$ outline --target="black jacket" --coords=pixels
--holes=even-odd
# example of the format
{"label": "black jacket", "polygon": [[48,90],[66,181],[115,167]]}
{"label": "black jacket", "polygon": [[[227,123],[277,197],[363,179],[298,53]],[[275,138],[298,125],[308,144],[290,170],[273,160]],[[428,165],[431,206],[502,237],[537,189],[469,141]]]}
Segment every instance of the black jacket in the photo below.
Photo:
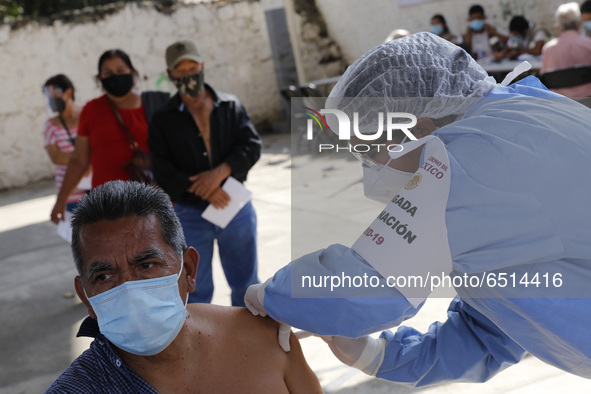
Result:
{"label": "black jacket", "polygon": [[178,92],[162,109],[155,113],[149,125],[149,144],[152,168],[156,182],[167,192],[173,201],[207,206],[208,202],[185,191],[190,185],[189,177],[216,167],[225,161],[229,164],[232,170],[231,176],[242,182],[245,181],[249,170],[259,160],[261,149],[261,140],[244,108],[234,95],[214,91],[209,85],[204,86],[213,94],[214,106],[210,119],[210,132],[211,166],[205,145],[195,121],[183,104]]}

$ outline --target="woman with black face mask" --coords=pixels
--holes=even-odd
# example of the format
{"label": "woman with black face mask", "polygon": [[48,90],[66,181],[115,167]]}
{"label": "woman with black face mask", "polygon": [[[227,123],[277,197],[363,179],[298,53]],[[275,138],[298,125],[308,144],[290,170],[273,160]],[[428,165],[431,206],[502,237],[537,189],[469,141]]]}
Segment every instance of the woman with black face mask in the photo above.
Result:
{"label": "woman with black face mask", "polygon": [[[81,111],[75,150],[69,162],[66,174],[55,205],[51,213],[51,219],[55,224],[64,219],[66,200],[87,169],[91,164],[93,169],[92,188],[112,180],[129,180],[129,163],[134,156],[133,151],[134,146],[147,153],[148,121],[155,109],[168,100],[169,93],[151,92],[140,93],[134,87],[138,74],[127,54],[118,48],[104,52],[99,58],[97,79],[105,94],[88,102]],[[132,147],[128,134],[129,133],[134,142]]]}
{"label": "woman with black face mask", "polygon": [[[47,100],[48,107],[51,117],[44,123],[44,146],[55,168],[55,175],[57,190],[61,189],[68,162],[74,150],[81,107],[75,104],[75,87],[69,78],[61,73],[48,79],[43,86],[43,92]],[[87,174],[70,195],[66,198],[66,210],[71,213],[79,201],[90,187],[91,174],[89,168]]]}

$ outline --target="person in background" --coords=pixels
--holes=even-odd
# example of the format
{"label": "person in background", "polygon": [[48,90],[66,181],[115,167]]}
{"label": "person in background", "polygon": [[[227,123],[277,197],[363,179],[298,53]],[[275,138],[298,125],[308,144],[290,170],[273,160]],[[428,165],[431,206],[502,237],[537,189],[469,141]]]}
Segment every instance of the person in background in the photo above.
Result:
{"label": "person in background", "polygon": [[458,45],[462,44],[463,41],[461,36],[458,36],[451,33],[448,27],[444,16],[440,14],[435,14],[431,19],[431,27],[430,32]]}
{"label": "person in background", "polygon": [[[559,37],[553,39],[544,45],[542,52],[542,65],[540,71],[541,74],[551,71],[583,65],[591,65],[591,38],[582,36],[578,33],[581,17],[579,6],[576,2],[571,2],[560,5],[555,14],[555,26],[559,34]],[[587,83],[582,85],[566,88],[551,89],[555,92],[572,98],[591,97],[591,83]]]}
{"label": "person in background", "polygon": [[114,111],[115,107],[129,132],[141,150],[148,152],[147,140],[148,136],[147,130],[149,117],[154,110],[167,100],[169,95],[161,92],[147,92],[142,94],[133,88],[138,74],[127,54],[118,48],[104,52],[99,58],[97,79],[101,84],[105,94],[86,103],[80,115],[76,146],[68,165],[64,180],[51,214],[51,219],[55,224],[64,219],[64,213],[68,199],[91,164],[93,169],[92,188],[111,180],[129,180],[129,171],[126,167],[133,157],[133,152],[124,130]]}
{"label": "person in background", "polygon": [[507,43],[508,37],[500,32],[494,27],[486,23],[486,16],[483,7],[480,5],[474,5],[470,7],[468,14],[469,15],[468,20],[469,24],[464,35],[464,40],[466,44],[467,51],[477,60],[485,57],[489,57],[493,55],[493,50],[489,41],[490,38],[497,37],[503,43]]}
{"label": "person in background", "polygon": [[591,37],[591,0],[587,0],[582,3],[580,7],[581,17],[581,35],[588,36],[586,37]]}
{"label": "person in background", "polygon": [[231,290],[231,301],[233,306],[244,306],[244,295],[248,286],[258,282],[257,266],[256,213],[249,200],[223,229],[201,216],[209,204],[218,209],[229,205],[230,197],[221,186],[231,177],[240,182],[245,182],[249,171],[259,158],[261,150],[261,140],[246,110],[235,96],[215,90],[204,82],[204,58],[195,42],[188,40],[180,40],[167,47],[165,54],[168,76],[178,89],[178,93],[155,115],[149,129],[149,144],[154,175],[159,186],[170,195],[189,244],[199,250],[201,256],[195,291],[189,295],[189,302],[209,303],[213,295],[212,262],[215,239],[217,243],[222,267]]}
{"label": "person in background", "polygon": [[528,22],[526,18],[522,16],[514,16],[511,20],[509,26],[510,36],[507,42],[507,46],[503,57],[512,59],[516,59],[519,55],[526,54],[537,56],[541,54],[543,46],[551,37],[545,29],[535,29],[535,24],[531,22]]}
{"label": "person in background", "polygon": [[397,39],[411,35],[409,31],[405,29],[395,29],[388,35],[384,42],[388,42]]}
{"label": "person in background", "polygon": [[[75,87],[69,78],[62,73],[48,78],[43,87],[43,92],[46,97],[50,112],[53,116],[46,120],[43,130],[45,148],[54,166],[57,191],[61,190],[66,169],[76,143],[78,123],[81,107],[75,104]],[[91,173],[90,168],[80,182],[66,200],[66,211],[71,214],[79,201],[90,188]],[[69,242],[71,237],[58,231]]]}

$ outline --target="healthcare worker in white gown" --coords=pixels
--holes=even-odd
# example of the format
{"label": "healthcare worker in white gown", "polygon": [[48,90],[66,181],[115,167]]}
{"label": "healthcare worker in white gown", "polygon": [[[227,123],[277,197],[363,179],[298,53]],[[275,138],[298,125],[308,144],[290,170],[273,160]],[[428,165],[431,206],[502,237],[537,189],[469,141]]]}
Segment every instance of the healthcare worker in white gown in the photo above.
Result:
{"label": "healthcare worker in white gown", "polygon": [[[351,247],[337,244],[304,256],[284,267],[265,283],[251,286],[245,298],[251,313],[269,316],[288,325],[322,335],[338,359],[371,375],[416,386],[430,385],[448,381],[484,382],[502,370],[520,361],[528,352],[547,363],[574,374],[591,379],[591,285],[591,110],[546,89],[536,78],[531,76],[509,86],[498,84],[462,49],[429,33],[420,33],[375,47],[349,67],[329,96],[338,105],[340,97],[380,97],[435,98],[431,105],[428,100],[389,100],[389,112],[407,112],[440,125],[443,118],[448,124],[412,144],[424,143],[415,175],[409,174],[401,184],[392,185],[387,204],[369,228],[383,226],[384,244],[372,249],[368,230],[360,229],[360,239]],[[384,273],[406,272],[410,265],[417,272],[446,272],[452,277],[482,277],[485,285],[465,284],[456,287],[457,297],[450,303],[447,321],[433,323],[425,334],[403,325],[394,331],[384,331],[378,340],[367,334],[395,327],[416,314],[427,295],[422,289],[412,295],[407,288],[387,286]],[[331,276],[377,276],[385,286],[348,288],[335,295],[329,287],[298,289],[302,275]],[[442,186],[430,175],[439,171],[448,184]],[[380,249],[390,241],[400,249]],[[311,297],[293,296],[309,290]],[[382,161],[375,170],[394,163]],[[411,244],[407,231],[416,236]],[[419,174],[423,181],[416,187]],[[285,325],[279,343],[285,336]]]}

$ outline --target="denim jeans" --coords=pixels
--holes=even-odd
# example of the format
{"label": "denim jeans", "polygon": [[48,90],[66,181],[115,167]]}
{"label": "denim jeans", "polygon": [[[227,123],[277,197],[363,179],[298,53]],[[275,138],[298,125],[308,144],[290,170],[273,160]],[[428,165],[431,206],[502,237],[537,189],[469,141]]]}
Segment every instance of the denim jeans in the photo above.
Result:
{"label": "denim jeans", "polygon": [[248,286],[259,282],[257,272],[256,219],[255,211],[249,201],[237,214],[227,226],[223,229],[200,217],[206,208],[188,204],[176,203],[174,209],[181,223],[188,246],[193,246],[199,253],[199,262],[196,280],[196,289],[189,296],[188,303],[197,302],[210,303],[214,288],[212,277],[212,263],[214,238],[217,242],[221,263],[228,283],[231,289],[231,301],[233,306],[244,306],[244,296]]}
{"label": "denim jeans", "polygon": [[73,212],[76,207],[77,209],[78,201],[76,202],[71,202],[66,204],[66,210],[70,212]]}

